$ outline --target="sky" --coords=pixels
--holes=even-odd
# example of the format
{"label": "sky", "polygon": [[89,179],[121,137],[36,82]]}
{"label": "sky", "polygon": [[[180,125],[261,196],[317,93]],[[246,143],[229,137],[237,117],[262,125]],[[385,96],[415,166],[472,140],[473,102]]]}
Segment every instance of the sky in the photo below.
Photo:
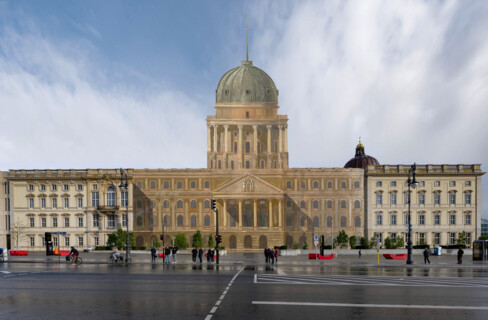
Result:
{"label": "sky", "polygon": [[[214,114],[215,90],[221,75],[245,60],[245,25],[248,18],[250,60],[272,77],[279,91],[279,113],[289,116],[288,135],[290,167],[342,167],[353,155],[360,135],[367,153],[377,158],[381,164],[480,164],[485,172],[488,166],[488,1],[237,1],[62,1],[0,1],[0,170],[35,168],[206,168],[206,116]],[[483,217],[488,217],[488,179],[482,178]]]}

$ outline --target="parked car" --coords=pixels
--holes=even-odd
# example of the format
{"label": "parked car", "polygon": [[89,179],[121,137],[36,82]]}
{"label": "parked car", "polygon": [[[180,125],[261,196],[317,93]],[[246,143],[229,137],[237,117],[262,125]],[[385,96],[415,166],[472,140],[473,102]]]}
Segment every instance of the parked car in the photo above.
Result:
{"label": "parked car", "polygon": [[85,252],[89,252],[93,251],[93,248],[90,246],[88,247],[83,250]]}

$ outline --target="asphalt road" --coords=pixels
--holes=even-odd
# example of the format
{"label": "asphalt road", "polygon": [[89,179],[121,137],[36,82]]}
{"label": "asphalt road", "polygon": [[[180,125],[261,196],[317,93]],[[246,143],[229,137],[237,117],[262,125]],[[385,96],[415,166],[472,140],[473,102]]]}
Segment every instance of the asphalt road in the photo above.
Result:
{"label": "asphalt road", "polygon": [[144,319],[318,319],[486,319],[488,314],[488,269],[486,265],[461,267],[378,267],[351,264],[343,265],[316,265],[293,263],[282,263],[272,266],[264,265],[259,254],[254,259],[248,255],[244,262],[226,263],[218,267],[214,265],[195,265],[187,263],[173,265],[151,264],[117,265],[95,264],[84,264],[77,266],[52,263],[0,263],[0,319],[127,319],[131,318]]}

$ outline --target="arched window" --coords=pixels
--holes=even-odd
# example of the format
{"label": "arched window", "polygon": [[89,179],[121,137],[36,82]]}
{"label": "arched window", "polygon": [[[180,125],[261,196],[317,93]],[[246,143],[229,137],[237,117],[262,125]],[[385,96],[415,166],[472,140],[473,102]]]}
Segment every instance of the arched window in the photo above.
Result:
{"label": "arched window", "polygon": [[286,226],[288,227],[292,227],[293,225],[293,218],[291,214],[287,214],[286,217]]}
{"label": "arched window", "polygon": [[328,200],[327,203],[327,208],[330,208],[328,209],[332,208],[332,200]]}
{"label": "arched window", "polygon": [[170,220],[168,215],[165,215],[163,219],[164,226],[169,227],[170,223]]}
{"label": "arched window", "polygon": [[246,235],[244,238],[244,248],[247,249],[252,249],[252,237],[250,235]]}
{"label": "arched window", "polygon": [[244,203],[243,226],[246,227],[253,227],[253,217],[251,203],[250,201],[245,201]]}
{"label": "arched window", "polygon": [[204,203],[204,208],[210,208],[210,201],[209,200],[205,200]]}
{"label": "arched window", "polygon": [[163,183],[163,187],[164,189],[168,189],[170,184],[169,183],[168,179],[167,181],[166,179]]}
{"label": "arched window", "polygon": [[327,216],[327,227],[332,227],[333,219],[330,215],[328,218]]}
{"label": "arched window", "polygon": [[314,228],[318,228],[319,226],[319,219],[316,215],[313,219],[313,226]]}
{"label": "arched window", "polygon": [[183,217],[182,215],[178,215],[177,220],[177,226],[179,227],[183,227]]}
{"label": "arched window", "polygon": [[303,199],[300,203],[300,208],[302,209],[306,209],[306,204],[304,200]]}
{"label": "arched window", "polygon": [[140,226],[138,227],[142,226],[143,220],[141,216],[138,216],[137,219],[137,226]]}
{"label": "arched window", "polygon": [[313,189],[319,189],[319,182],[315,180],[314,182],[313,180]]}
{"label": "arched window", "polygon": [[178,181],[177,184],[177,189],[182,189],[183,185],[182,186],[182,181]]}
{"label": "arched window", "polygon": [[345,181],[341,181],[341,187],[342,189],[346,189],[346,182]]}
{"label": "arched window", "polygon": [[137,183],[137,187],[140,189],[142,189],[143,184],[142,181],[138,181]]}
{"label": "arched window", "polygon": [[190,204],[191,208],[196,208],[197,204],[196,200],[191,200]]}
{"label": "arched window", "polygon": [[355,189],[359,189],[360,187],[360,182],[359,181],[355,181],[354,183],[354,187]]}
{"label": "arched window", "polygon": [[204,226],[208,227],[209,225],[210,227],[210,217],[209,215],[205,215],[204,220]]}
{"label": "arched window", "polygon": [[268,219],[267,208],[265,204],[261,204],[259,208],[259,212],[258,219],[259,227],[267,227],[268,225]]}
{"label": "arched window", "polygon": [[109,187],[107,190],[107,206],[112,207],[114,207],[116,202],[115,199],[115,191],[114,187]]}
{"label": "arched window", "polygon": [[195,189],[196,187],[196,181],[192,180],[190,183],[190,188]]}
{"label": "arched window", "polygon": [[300,220],[300,226],[302,227],[306,227],[306,217],[304,216],[302,216]]}
{"label": "arched window", "polygon": [[357,209],[361,207],[360,202],[359,200],[355,200],[354,205],[355,209],[356,207]]}
{"label": "arched window", "polygon": [[333,189],[333,185],[332,181],[328,181],[327,184],[327,188],[331,189],[332,187]]}
{"label": "arched window", "polygon": [[343,200],[341,202],[341,208],[346,208],[346,202],[347,201]]}
{"label": "arched window", "polygon": [[356,216],[355,219],[355,227],[361,227],[361,218],[358,216]]}
{"label": "arched window", "polygon": [[235,235],[231,235],[229,238],[229,248],[232,249],[236,249],[237,245],[237,240]]}
{"label": "arched window", "polygon": [[168,200],[164,200],[163,203],[163,207],[167,209],[168,207],[169,209],[169,201]]}
{"label": "arched window", "polygon": [[342,216],[341,219],[341,227],[343,228],[347,227],[347,218],[344,216]]}
{"label": "arched window", "polygon": [[266,248],[267,246],[267,237],[265,235],[261,235],[259,238],[259,248],[262,249]]}
{"label": "arched window", "polygon": [[192,215],[191,218],[191,227],[196,227],[196,215]]}
{"label": "arched window", "polygon": [[183,208],[183,201],[182,200],[178,200],[177,203],[177,208]]}
{"label": "arched window", "polygon": [[318,209],[319,207],[319,201],[318,200],[314,200],[313,203],[313,207],[314,209]]}

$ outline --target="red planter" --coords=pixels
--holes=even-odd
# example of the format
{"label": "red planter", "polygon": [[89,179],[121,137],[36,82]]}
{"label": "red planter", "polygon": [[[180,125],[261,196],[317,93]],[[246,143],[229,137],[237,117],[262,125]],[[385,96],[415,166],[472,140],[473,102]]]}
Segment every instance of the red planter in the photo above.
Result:
{"label": "red planter", "polygon": [[158,257],[161,258],[165,258],[165,254],[163,253],[158,253]]}
{"label": "red planter", "polygon": [[20,250],[10,250],[10,255],[13,256],[26,256],[28,255],[28,251]]}
{"label": "red planter", "polygon": [[407,255],[408,254],[395,254],[397,255],[389,254],[383,254],[384,258],[387,259],[393,259],[398,260],[396,259],[401,260],[406,259]]}
{"label": "red planter", "polygon": [[70,253],[70,251],[66,250],[60,250],[60,255],[63,256],[68,256]]}
{"label": "red planter", "polygon": [[323,256],[319,254],[311,253],[308,255],[310,260],[317,260],[315,259],[324,260],[330,260],[334,258],[335,256],[335,254],[333,253],[327,256]]}

